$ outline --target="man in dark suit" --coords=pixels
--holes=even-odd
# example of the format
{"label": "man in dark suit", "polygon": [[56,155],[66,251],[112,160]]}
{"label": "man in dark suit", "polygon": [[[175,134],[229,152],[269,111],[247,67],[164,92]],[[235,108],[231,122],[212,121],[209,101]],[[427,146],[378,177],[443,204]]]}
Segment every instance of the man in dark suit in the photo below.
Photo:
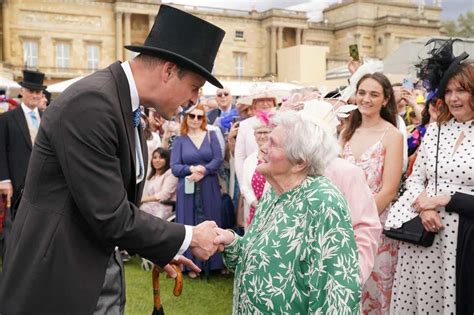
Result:
{"label": "man in dark suit", "polygon": [[[6,195],[8,204],[17,199],[24,185],[28,164],[32,149],[38,130],[42,112],[37,109],[40,103],[43,95],[42,90],[47,87],[43,86],[44,74],[38,71],[27,70],[23,70],[23,81],[20,82],[22,99],[20,106],[13,110],[7,112],[0,115],[0,193]],[[7,240],[13,219],[15,214],[10,212],[10,208],[7,208],[3,237],[2,241]]]}
{"label": "man in dark suit", "polygon": [[[155,108],[162,117],[171,118],[180,105],[196,102],[199,89],[207,81],[219,87],[220,83],[211,73],[213,63],[224,34],[223,30],[194,16],[163,4],[144,45],[125,47],[141,54],[131,60],[123,63],[117,62],[77,82],[55,99],[45,112],[32,154],[23,194],[7,246],[0,288],[0,314],[123,314],[125,301],[123,267],[116,247],[141,255],[162,267],[189,248],[199,259],[208,259],[217,249],[215,223],[207,221],[195,227],[167,222],[141,211],[136,207],[141,199],[147,162],[146,145],[139,122],[140,105]],[[178,262],[196,268],[190,261],[178,256]]]}
{"label": "man in dark suit", "polygon": [[233,108],[232,103],[232,96],[229,88],[225,87],[224,88],[216,90],[216,100],[218,107],[209,111],[207,114],[208,123],[210,124],[214,124],[217,118],[221,117],[229,113],[232,109]]}
{"label": "man in dark suit", "polygon": [[43,96],[42,91],[46,87],[43,85],[44,77],[44,73],[30,70],[23,70],[23,81],[20,82],[22,99],[21,105],[17,108],[0,115],[0,161],[0,190],[15,200],[24,184],[30,155],[32,148],[39,126],[41,112],[37,109]]}

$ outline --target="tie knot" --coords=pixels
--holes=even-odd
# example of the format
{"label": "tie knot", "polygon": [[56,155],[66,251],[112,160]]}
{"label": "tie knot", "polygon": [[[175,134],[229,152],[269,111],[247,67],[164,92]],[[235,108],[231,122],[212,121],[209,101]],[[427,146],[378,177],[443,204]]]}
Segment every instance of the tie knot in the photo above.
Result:
{"label": "tie knot", "polygon": [[140,124],[141,112],[139,107],[137,110],[133,111],[133,125],[134,127],[138,127]]}

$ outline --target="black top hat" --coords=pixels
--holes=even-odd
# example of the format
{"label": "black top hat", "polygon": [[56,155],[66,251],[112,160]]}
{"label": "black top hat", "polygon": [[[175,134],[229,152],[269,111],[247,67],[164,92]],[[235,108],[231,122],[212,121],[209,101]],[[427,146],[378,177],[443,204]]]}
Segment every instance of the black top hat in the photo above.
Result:
{"label": "black top hat", "polygon": [[211,74],[215,58],[225,33],[222,29],[197,17],[167,5],[161,5],[153,26],[144,44],[145,45],[129,45],[124,48],[137,52],[162,58],[173,62],[202,76],[213,85],[222,88],[222,84]]}
{"label": "black top hat", "polygon": [[43,83],[45,74],[41,72],[37,71],[24,69],[23,72],[23,81],[19,82],[20,86],[32,90],[42,90],[46,88],[46,87]]}
{"label": "black top hat", "polygon": [[453,47],[454,42],[462,40],[458,39],[450,39],[446,40],[442,39],[432,39],[427,42],[425,46],[434,43],[433,48],[428,52],[431,56],[421,61],[422,62],[416,66],[420,68],[419,76],[423,81],[423,86],[434,96],[443,98],[445,90],[450,79],[455,73],[462,61],[469,57],[469,56],[465,51],[458,56],[454,56]]}

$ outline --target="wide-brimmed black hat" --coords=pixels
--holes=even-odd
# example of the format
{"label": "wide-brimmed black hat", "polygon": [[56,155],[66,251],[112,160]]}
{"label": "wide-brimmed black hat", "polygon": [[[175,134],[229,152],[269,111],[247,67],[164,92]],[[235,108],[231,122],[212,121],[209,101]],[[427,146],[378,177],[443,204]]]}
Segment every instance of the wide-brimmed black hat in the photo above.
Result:
{"label": "wide-brimmed black hat", "polygon": [[46,89],[47,86],[43,85],[45,74],[41,72],[37,71],[24,69],[23,72],[23,81],[19,82],[20,86],[32,90],[42,90]]}
{"label": "wide-brimmed black hat", "polygon": [[222,84],[211,74],[214,65],[214,61],[220,45],[226,32],[220,28],[197,17],[167,5],[161,5],[160,9],[150,32],[143,45],[127,45],[125,48],[135,52],[158,57],[171,61],[202,76],[213,85],[222,88]]}

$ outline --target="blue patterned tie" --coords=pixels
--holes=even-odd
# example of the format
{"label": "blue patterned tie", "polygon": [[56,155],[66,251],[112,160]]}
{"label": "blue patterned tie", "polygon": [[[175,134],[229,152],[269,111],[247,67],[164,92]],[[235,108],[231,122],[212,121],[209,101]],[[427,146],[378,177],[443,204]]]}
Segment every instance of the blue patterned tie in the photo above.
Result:
{"label": "blue patterned tie", "polygon": [[133,111],[133,125],[135,128],[139,126],[140,125],[140,121],[141,115],[140,108],[136,109],[138,110]]}
{"label": "blue patterned tie", "polygon": [[39,122],[37,117],[34,111],[31,111],[30,114],[31,121],[33,125],[35,128],[36,129],[40,128],[39,127]]}

